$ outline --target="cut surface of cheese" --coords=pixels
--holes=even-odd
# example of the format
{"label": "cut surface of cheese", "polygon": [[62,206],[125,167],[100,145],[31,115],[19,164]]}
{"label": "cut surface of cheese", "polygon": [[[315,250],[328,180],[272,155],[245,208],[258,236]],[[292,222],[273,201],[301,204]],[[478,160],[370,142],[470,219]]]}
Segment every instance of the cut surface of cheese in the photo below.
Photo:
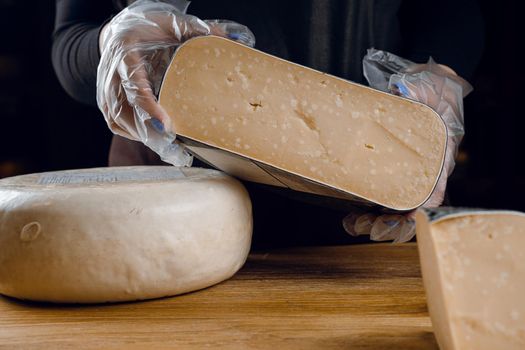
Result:
{"label": "cut surface of cheese", "polygon": [[[243,156],[330,187],[343,191],[393,210],[409,210],[421,205],[430,195],[441,172],[446,145],[446,127],[438,114],[425,105],[385,93],[289,62],[223,38],[210,36],[194,38],[179,47],[164,78],[158,100],[171,117],[174,132],[189,139]],[[232,174],[244,178],[243,172],[239,171]]]}
{"label": "cut surface of cheese", "polygon": [[525,349],[525,213],[494,211],[484,211],[456,212],[445,209],[445,211],[429,211],[419,210],[416,216],[417,236],[423,279],[427,297],[428,306],[434,330],[440,348],[444,350]]}
{"label": "cut surface of cheese", "polygon": [[128,301],[169,296],[205,288],[231,277],[244,263],[250,248],[252,228],[251,202],[245,189],[237,180],[216,170],[193,168],[161,167],[131,167],[99,168],[25,175],[0,180],[0,293],[22,299],[66,303],[90,303]]}

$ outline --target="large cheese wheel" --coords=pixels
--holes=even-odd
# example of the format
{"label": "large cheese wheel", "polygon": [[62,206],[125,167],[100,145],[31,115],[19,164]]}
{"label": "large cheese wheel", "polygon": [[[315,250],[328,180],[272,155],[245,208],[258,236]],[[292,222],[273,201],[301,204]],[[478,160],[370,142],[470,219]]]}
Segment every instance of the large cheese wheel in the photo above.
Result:
{"label": "large cheese wheel", "polygon": [[17,298],[41,301],[77,303],[117,302],[168,296],[205,288],[231,277],[244,263],[250,248],[252,228],[251,203],[244,187],[236,180],[218,171],[198,168],[152,167],[122,167],[89,169],[26,175],[0,180],[0,293]]}

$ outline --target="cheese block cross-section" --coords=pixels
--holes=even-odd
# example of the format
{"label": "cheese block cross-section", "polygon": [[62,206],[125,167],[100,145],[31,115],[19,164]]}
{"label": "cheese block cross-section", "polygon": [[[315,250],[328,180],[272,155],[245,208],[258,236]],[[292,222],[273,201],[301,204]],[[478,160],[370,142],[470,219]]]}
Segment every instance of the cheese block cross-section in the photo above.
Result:
{"label": "cheese block cross-section", "polygon": [[[284,186],[299,190],[272,173],[271,169],[293,175],[308,182],[340,192],[342,197],[353,198],[393,210],[409,210],[421,205],[431,194],[442,169],[446,145],[446,128],[440,116],[429,107],[413,101],[379,91],[301,66],[223,38],[210,36],[191,39],[178,48],[164,78],[158,100],[171,117],[172,130],[186,140],[251,160],[266,171]],[[222,169],[242,178],[253,180],[243,172],[241,166],[232,166],[232,170]],[[196,154],[210,163],[215,164],[213,157],[201,155],[190,147]],[[310,192],[324,194],[310,186]]]}
{"label": "cheese block cross-section", "polygon": [[25,175],[0,180],[0,293],[22,299],[66,303],[91,303],[128,301],[169,296],[205,288],[231,277],[244,263],[250,249],[252,229],[251,203],[246,190],[237,180],[216,170],[193,168],[159,167],[115,167],[65,171]]}
{"label": "cheese block cross-section", "polygon": [[511,211],[491,211],[444,209],[418,210],[416,215],[417,237],[423,278],[429,310],[435,335],[441,350],[486,350],[499,349],[512,350],[525,349],[525,214]]}

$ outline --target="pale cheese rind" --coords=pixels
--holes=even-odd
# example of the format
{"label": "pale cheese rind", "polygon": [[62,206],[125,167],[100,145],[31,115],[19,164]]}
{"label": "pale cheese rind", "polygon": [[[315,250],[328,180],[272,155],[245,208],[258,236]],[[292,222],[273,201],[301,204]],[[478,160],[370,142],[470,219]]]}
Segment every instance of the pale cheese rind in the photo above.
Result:
{"label": "pale cheese rind", "polygon": [[[409,210],[421,205],[431,194],[442,169],[446,145],[446,128],[441,118],[430,108],[422,104],[378,91],[295,64],[244,46],[226,39],[215,37],[200,37],[191,40],[179,47],[165,76],[158,100],[172,118],[173,131],[184,137],[244,156],[362,198],[390,209]],[[233,173],[243,179],[243,172]]]}
{"label": "pale cheese rind", "polygon": [[91,303],[125,301],[174,295],[204,288],[229,278],[243,265],[250,248],[252,227],[251,203],[245,188],[236,180],[215,170],[191,168],[159,167],[118,167],[27,175],[0,180],[0,293],[22,299],[71,303]]}

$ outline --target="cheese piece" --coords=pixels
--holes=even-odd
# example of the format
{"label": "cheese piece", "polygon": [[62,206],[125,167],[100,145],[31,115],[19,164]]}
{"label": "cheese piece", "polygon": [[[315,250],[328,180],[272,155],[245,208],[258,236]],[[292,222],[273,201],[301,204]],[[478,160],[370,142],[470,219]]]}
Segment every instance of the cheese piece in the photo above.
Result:
{"label": "cheese piece", "polygon": [[426,211],[419,210],[417,214],[417,238],[424,284],[427,296],[428,306],[435,334],[441,350],[525,349],[525,213],[488,211],[484,212],[462,212],[444,216],[439,211],[429,214],[436,217],[431,222]]}
{"label": "cheese piece", "polygon": [[118,167],[67,171],[27,175],[0,180],[0,293],[17,298],[41,301],[72,303],[91,303],[127,301],[175,295],[207,287],[231,277],[244,263],[250,248],[252,227],[251,203],[245,189],[238,181],[216,170],[193,168],[159,167]]}
{"label": "cheese piece", "polygon": [[[226,150],[342,191],[395,210],[407,210],[419,206],[429,197],[441,172],[446,145],[446,128],[441,118],[430,108],[422,104],[375,90],[283,60],[223,38],[210,36],[191,39],[179,47],[165,76],[158,100],[171,117],[173,131],[186,138]],[[240,171],[232,174],[252,181]]]}

